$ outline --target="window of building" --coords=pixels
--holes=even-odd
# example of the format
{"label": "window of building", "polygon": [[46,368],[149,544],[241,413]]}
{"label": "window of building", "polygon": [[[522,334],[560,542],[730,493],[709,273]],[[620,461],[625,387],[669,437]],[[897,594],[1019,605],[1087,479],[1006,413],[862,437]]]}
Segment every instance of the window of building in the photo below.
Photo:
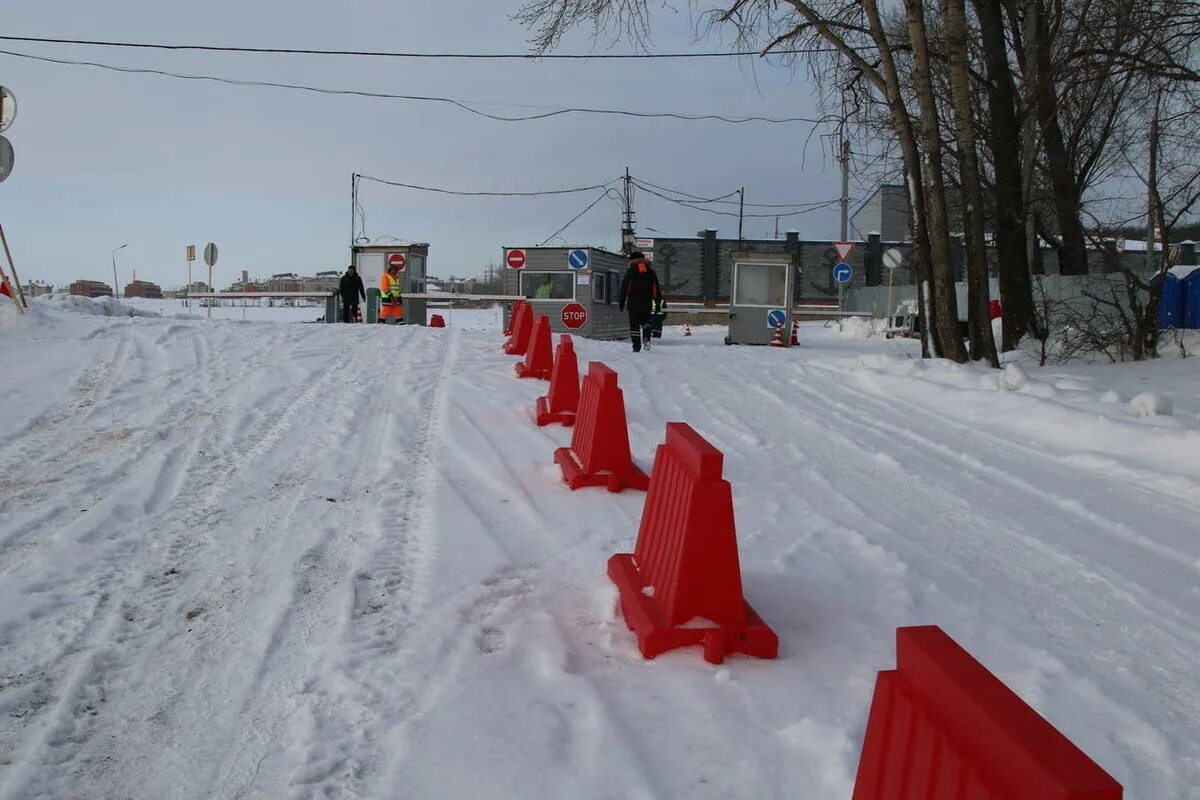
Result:
{"label": "window of building", "polygon": [[531,300],[575,300],[575,274],[564,272],[533,272],[521,271],[520,276],[520,294]]}
{"label": "window of building", "polygon": [[780,308],[787,304],[786,289],[786,282],[788,266],[781,264],[762,264],[740,263],[736,267],[734,294],[734,305]]}

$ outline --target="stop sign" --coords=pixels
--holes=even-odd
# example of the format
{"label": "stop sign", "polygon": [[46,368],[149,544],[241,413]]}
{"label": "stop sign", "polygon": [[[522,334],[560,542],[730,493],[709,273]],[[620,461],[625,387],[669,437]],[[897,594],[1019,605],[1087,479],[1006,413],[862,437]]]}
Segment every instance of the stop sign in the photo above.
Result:
{"label": "stop sign", "polygon": [[514,249],[508,251],[506,255],[506,263],[509,268],[514,269],[520,269],[524,267],[526,263],[526,252],[522,249]]}
{"label": "stop sign", "polygon": [[388,256],[388,263],[389,267],[397,267],[400,271],[404,271],[406,267],[406,256],[402,253],[394,253]]}
{"label": "stop sign", "polygon": [[566,327],[573,330],[578,329],[585,325],[588,320],[588,312],[584,306],[576,302],[567,303],[562,309],[561,314],[561,320]]}

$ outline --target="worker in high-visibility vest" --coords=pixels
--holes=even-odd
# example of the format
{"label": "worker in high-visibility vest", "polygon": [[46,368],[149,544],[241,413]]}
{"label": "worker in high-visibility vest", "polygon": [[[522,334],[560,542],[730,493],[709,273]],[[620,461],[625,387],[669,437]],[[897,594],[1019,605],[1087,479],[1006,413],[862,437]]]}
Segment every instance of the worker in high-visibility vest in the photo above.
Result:
{"label": "worker in high-visibility vest", "polygon": [[380,324],[399,324],[403,321],[404,311],[402,303],[401,282],[398,276],[399,269],[398,265],[390,264],[381,277],[380,285],[381,295],[381,306],[379,316]]}

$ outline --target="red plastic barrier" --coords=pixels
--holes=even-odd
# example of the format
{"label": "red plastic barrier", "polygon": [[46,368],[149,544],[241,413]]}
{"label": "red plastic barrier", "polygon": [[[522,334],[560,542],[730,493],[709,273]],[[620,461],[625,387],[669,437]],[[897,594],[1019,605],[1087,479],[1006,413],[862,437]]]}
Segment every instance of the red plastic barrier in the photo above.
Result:
{"label": "red plastic barrier", "polygon": [[989,303],[989,320],[993,320],[1002,316],[1002,312],[1001,301],[997,299],[992,299]]}
{"label": "red plastic barrier", "polygon": [[430,316],[429,327],[434,328],[445,328],[446,324],[444,318],[439,314],[435,314]]}
{"label": "red plastic barrier", "polygon": [[588,486],[606,486],[610,492],[619,492],[626,487],[646,491],[650,479],[633,463],[630,452],[623,398],[616,372],[600,362],[591,362],[584,378],[578,413],[570,447],[557,449],[553,457],[562,469],[564,480],[572,490]]}
{"label": "red plastic barrier", "polygon": [[529,304],[523,304],[514,312],[513,332],[504,346],[504,352],[511,355],[525,355],[527,349],[532,326],[532,312]]}
{"label": "red plastic barrier", "polygon": [[562,334],[557,347],[553,365],[548,395],[537,398],[535,419],[538,426],[544,426],[552,422],[558,422],[566,426],[573,425],[577,414],[580,394],[577,358],[573,348],[573,341],[570,335]]}
{"label": "red plastic barrier", "polygon": [[897,629],[897,669],[878,674],[852,800],[874,800],[983,798],[989,800],[1120,800],[1123,787],[935,625]]}
{"label": "red plastic barrier", "polygon": [[720,664],[727,653],[741,653],[762,658],[776,658],[779,639],[743,598],[730,483],[722,478],[723,454],[684,423],[667,423],[666,442],[658,447],[634,554],[616,554],[608,561],[608,574],[620,591],[622,613],[630,629],[636,634],[643,657],[652,658],[666,650],[702,643],[705,660]]}
{"label": "red plastic barrier", "polygon": [[525,361],[515,364],[516,375],[521,378],[527,378],[549,380],[553,369],[553,352],[549,318],[543,315],[538,315],[533,325],[533,329],[527,350],[525,354]]}
{"label": "red plastic barrier", "polygon": [[516,318],[519,311],[522,306],[526,305],[526,301],[522,300],[516,300],[510,310],[508,320],[501,334],[506,337],[512,334]]}

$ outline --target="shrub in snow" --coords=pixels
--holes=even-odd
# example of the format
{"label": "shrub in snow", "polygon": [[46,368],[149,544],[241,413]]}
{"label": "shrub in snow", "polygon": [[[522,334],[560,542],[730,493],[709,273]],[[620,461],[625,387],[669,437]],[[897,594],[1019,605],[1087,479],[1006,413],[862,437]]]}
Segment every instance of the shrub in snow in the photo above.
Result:
{"label": "shrub in snow", "polygon": [[864,317],[849,317],[842,319],[839,323],[839,330],[842,337],[847,339],[862,340],[883,333],[888,325],[886,320],[877,320]]}
{"label": "shrub in snow", "polygon": [[1169,397],[1153,392],[1147,392],[1136,395],[1130,402],[1130,409],[1134,416],[1141,418],[1156,416],[1169,416],[1172,412],[1172,402]]}

